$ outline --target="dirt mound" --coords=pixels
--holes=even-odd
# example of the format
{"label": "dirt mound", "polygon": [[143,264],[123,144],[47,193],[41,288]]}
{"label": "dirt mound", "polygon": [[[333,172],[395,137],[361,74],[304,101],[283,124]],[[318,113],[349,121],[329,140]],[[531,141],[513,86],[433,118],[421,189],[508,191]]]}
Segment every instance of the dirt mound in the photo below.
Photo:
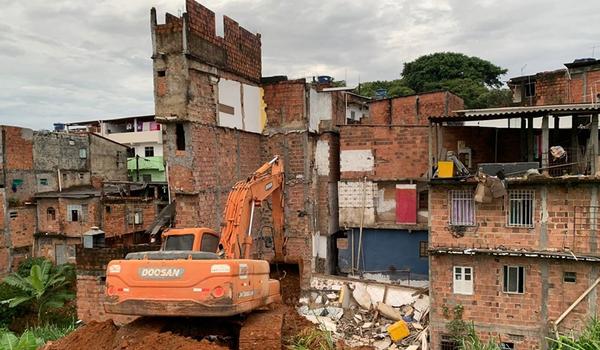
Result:
{"label": "dirt mound", "polygon": [[164,321],[141,319],[119,328],[110,320],[102,323],[91,322],[58,341],[47,344],[42,350],[78,350],[82,349],[89,350],[132,350],[165,349],[192,350],[200,349],[205,350],[222,350],[229,349],[229,347],[213,343],[204,339],[200,340],[193,339],[169,332],[163,332]]}
{"label": "dirt mound", "polygon": [[81,327],[67,336],[57,341],[48,343],[42,350],[77,350],[81,349],[92,350],[102,350],[111,349],[118,328],[111,320],[100,323],[96,322],[92,322]]}

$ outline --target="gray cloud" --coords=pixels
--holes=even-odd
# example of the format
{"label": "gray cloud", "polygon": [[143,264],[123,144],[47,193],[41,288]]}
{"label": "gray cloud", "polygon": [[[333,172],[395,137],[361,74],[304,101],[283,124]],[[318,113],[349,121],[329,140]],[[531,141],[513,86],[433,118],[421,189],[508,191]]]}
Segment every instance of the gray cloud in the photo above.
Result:
{"label": "gray cloud", "polygon": [[[358,80],[391,79],[399,77],[403,64],[423,54],[441,51],[457,51],[487,59],[510,70],[506,78],[520,74],[523,66],[525,74],[561,68],[562,64],[575,58],[592,56],[592,46],[600,44],[600,27],[594,25],[600,4],[593,0],[580,1],[575,5],[563,1],[425,0],[386,0],[374,1],[310,0],[296,1],[274,0],[207,0],[202,3],[220,15],[227,14],[248,29],[263,34],[263,75],[285,74],[293,78],[325,74],[356,84]],[[155,6],[161,16],[167,11],[177,15],[183,11],[185,1],[118,1],[33,0],[26,2],[0,0],[3,16],[0,32],[0,123],[50,129],[53,122],[153,113],[152,72],[150,56],[149,8]],[[596,50],[596,57],[600,57],[600,46]]]}

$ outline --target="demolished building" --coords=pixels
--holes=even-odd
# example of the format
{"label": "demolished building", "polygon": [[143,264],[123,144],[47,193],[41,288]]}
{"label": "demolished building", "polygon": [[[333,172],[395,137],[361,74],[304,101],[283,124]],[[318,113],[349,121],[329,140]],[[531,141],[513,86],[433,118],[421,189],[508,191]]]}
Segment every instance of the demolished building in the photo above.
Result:
{"label": "demolished building", "polygon": [[427,280],[428,274],[428,167],[427,157],[430,141],[428,137],[428,115],[452,115],[452,111],[462,109],[464,105],[461,98],[449,92],[441,91],[414,95],[376,100],[369,103],[369,115],[354,123],[340,126],[340,155],[339,214],[340,226],[346,230],[336,241],[339,252],[339,270],[344,273],[378,279],[401,281]]}
{"label": "demolished building", "polygon": [[[581,330],[588,319],[596,314],[598,303],[596,286],[599,282],[600,261],[597,242],[599,173],[598,152],[598,99],[592,99],[600,82],[600,60],[566,65],[565,71],[536,74],[532,80],[536,87],[526,87],[527,99],[522,99],[523,89],[514,85],[525,82],[520,78],[510,80],[517,106],[502,108],[458,111],[455,116],[430,118],[430,139],[435,140],[429,156],[430,166],[437,166],[437,171],[430,179],[430,251],[431,341],[434,349],[453,349],[458,348],[447,325],[457,317],[467,322],[472,322],[481,338],[499,343],[505,349],[547,349],[549,333]],[[462,166],[468,170],[468,174],[455,168]],[[460,309],[460,315],[452,312]]]}

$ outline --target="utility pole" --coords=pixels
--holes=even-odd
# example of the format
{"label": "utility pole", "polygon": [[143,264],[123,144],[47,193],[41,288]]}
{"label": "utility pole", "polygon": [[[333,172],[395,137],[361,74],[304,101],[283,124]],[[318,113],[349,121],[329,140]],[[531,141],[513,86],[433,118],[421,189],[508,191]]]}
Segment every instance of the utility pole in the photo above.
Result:
{"label": "utility pole", "polygon": [[139,162],[139,155],[136,154],[135,158],[136,160],[136,182],[139,182],[140,180]]}

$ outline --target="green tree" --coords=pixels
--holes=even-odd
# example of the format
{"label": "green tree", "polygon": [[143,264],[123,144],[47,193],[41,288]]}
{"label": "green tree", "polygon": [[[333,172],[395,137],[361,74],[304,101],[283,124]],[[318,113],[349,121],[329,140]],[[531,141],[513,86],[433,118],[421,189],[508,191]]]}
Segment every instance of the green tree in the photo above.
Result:
{"label": "green tree", "polygon": [[15,272],[4,278],[5,283],[17,289],[18,295],[9,299],[3,300],[2,303],[7,303],[11,308],[16,307],[22,304],[30,304],[36,309],[38,321],[40,321],[44,311],[51,308],[59,308],[64,306],[65,302],[74,298],[74,293],[69,290],[69,286],[72,281],[68,278],[72,273],[72,265],[60,265],[53,269],[50,261],[46,260],[32,265],[29,272],[29,276],[24,277]]}
{"label": "green tree", "polygon": [[19,338],[11,332],[7,331],[2,331],[4,332],[0,332],[0,350],[34,350],[41,346],[44,342],[39,338],[35,337],[33,333],[29,331],[25,331]]}
{"label": "green tree", "polygon": [[376,90],[382,89],[386,90],[388,97],[405,96],[410,95],[416,92],[407,86],[403,79],[395,79],[397,80],[385,81],[377,81],[361,83],[360,86],[355,89],[355,92],[361,95],[369,97],[376,97]]}
{"label": "green tree", "polygon": [[481,108],[490,107],[489,103],[508,103],[505,99],[491,98],[506,95],[506,91],[495,92],[503,85],[499,77],[507,72],[507,70],[480,58],[452,52],[443,52],[422,56],[411,62],[405,63],[402,74],[404,83],[417,93],[439,90],[448,90],[463,98],[467,108]]}

